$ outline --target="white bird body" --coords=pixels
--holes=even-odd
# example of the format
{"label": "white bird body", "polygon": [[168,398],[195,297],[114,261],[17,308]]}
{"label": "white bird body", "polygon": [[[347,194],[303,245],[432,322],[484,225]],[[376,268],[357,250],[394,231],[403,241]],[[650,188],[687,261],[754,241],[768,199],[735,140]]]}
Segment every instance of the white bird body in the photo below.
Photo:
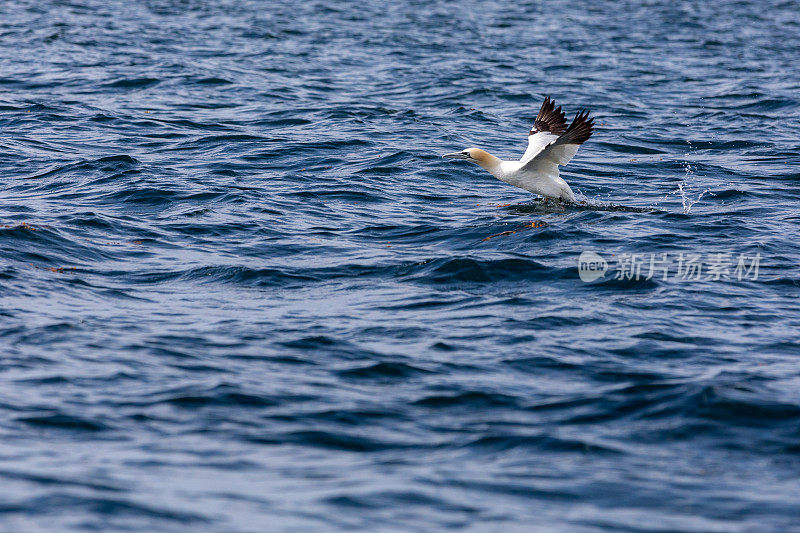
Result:
{"label": "white bird body", "polygon": [[548,198],[574,202],[575,196],[568,184],[560,177],[558,166],[567,164],[574,156],[581,144],[587,140],[593,132],[593,119],[588,119],[588,112],[578,113],[570,126],[567,127],[563,112],[547,97],[543,103],[533,127],[530,132],[528,146],[520,161],[504,161],[479,148],[469,148],[459,152],[444,155],[445,158],[464,159],[476,163],[502,181]]}

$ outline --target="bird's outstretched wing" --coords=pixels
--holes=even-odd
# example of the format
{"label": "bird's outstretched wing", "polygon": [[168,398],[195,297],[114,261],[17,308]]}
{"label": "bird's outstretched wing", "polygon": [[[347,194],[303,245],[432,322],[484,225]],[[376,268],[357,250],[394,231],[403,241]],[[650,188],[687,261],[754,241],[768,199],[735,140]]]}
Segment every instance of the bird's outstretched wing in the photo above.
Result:
{"label": "bird's outstretched wing", "polygon": [[567,164],[574,156],[581,144],[590,138],[593,132],[594,118],[589,119],[589,112],[585,110],[576,114],[575,118],[564,133],[544,146],[530,157],[523,165],[522,170],[535,168],[540,172],[550,174],[558,174],[558,166]]}
{"label": "bird's outstretched wing", "polygon": [[566,124],[565,115],[560,106],[556,108],[554,103],[548,95],[544,101],[535,120],[533,128],[530,130],[528,139],[529,143],[525,153],[520,160],[523,163],[529,160],[546,146],[554,141],[566,131]]}

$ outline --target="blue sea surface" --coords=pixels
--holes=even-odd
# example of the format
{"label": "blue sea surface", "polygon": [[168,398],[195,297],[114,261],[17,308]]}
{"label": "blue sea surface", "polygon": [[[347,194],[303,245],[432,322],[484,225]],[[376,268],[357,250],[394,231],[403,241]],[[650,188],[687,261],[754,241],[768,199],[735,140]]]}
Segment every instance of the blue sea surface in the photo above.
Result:
{"label": "blue sea surface", "polygon": [[[494,1],[6,0],[0,6],[0,528],[2,532],[51,531],[255,532],[270,531],[735,532],[800,531],[800,8],[796,1]],[[440,155],[476,145],[506,159],[519,158],[540,103],[547,94],[572,115],[585,106],[596,116],[596,132],[562,171],[581,203],[556,205],[502,183],[475,165]],[[579,278],[578,257],[589,250],[606,262],[606,273],[589,283]]]}

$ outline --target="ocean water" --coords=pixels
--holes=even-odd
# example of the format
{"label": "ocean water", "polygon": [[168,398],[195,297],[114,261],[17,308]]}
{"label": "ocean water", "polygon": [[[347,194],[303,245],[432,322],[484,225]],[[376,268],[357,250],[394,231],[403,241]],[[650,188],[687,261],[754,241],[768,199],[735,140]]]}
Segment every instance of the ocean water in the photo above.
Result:
{"label": "ocean water", "polygon": [[[800,9],[795,1],[598,1],[594,2],[141,0],[3,1],[0,11],[0,531],[560,531],[713,532],[800,531],[800,214]],[[441,159],[441,154],[477,145],[510,160],[524,152],[527,132],[545,94],[573,113],[586,106],[597,118],[596,133],[561,172],[582,200],[578,205],[551,205],[496,180],[475,165]]]}

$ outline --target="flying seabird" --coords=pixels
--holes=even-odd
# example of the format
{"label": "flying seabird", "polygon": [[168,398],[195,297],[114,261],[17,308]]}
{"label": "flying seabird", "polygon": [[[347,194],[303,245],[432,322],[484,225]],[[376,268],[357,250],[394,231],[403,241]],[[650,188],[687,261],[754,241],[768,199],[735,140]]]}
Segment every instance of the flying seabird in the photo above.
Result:
{"label": "flying seabird", "polygon": [[560,106],[556,108],[554,102],[547,96],[543,103],[528,137],[528,146],[520,161],[504,161],[479,148],[469,148],[459,152],[445,154],[443,158],[462,159],[476,163],[502,181],[545,197],[574,202],[575,197],[570,187],[559,175],[558,166],[567,164],[575,155],[580,145],[592,135],[594,118],[589,119],[589,112],[585,110],[577,113],[571,124],[567,127],[564,113]]}

